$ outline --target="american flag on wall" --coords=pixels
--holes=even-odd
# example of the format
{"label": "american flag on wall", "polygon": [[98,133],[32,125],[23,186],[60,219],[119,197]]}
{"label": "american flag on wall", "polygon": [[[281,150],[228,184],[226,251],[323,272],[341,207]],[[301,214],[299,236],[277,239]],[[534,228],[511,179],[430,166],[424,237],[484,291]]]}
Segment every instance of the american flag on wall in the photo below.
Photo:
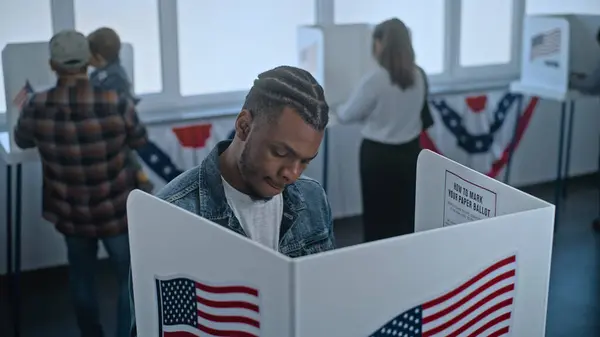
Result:
{"label": "american flag on wall", "polygon": [[187,277],[177,277],[166,279],[156,279],[158,302],[159,325],[160,337],[222,336],[255,337],[260,336],[260,324],[259,293],[257,289],[243,285],[224,285],[216,286],[196,281]]}
{"label": "american flag on wall", "polygon": [[561,30],[557,28],[534,36],[531,39],[531,44],[530,59],[533,60],[543,56],[547,56],[559,52],[561,48]]}
{"label": "american flag on wall", "polygon": [[27,80],[25,84],[15,96],[12,101],[13,105],[19,109],[22,109],[25,104],[29,99],[34,92],[33,88],[28,80]]}
{"label": "american flag on wall", "polygon": [[460,336],[471,337],[481,336],[492,337],[507,336],[509,333],[515,292],[516,274],[516,256],[513,255],[497,262],[464,283],[441,296],[410,309],[395,317],[369,336],[374,337],[394,336],[413,337],[456,337]]}

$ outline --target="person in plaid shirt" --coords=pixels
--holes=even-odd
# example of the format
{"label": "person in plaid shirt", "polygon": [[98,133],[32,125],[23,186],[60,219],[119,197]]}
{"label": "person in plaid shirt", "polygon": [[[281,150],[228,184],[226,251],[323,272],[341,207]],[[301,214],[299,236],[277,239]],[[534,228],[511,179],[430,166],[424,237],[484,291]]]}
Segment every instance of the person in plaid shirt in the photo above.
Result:
{"label": "person in plaid shirt", "polygon": [[87,68],[91,56],[88,41],[83,34],[68,30],[57,33],[50,41],[50,66],[57,76],[56,86],[46,91],[35,94],[24,107],[14,131],[15,143],[22,148],[38,147],[43,169],[43,217],[55,225],[65,238],[68,253],[70,284],[78,322],[82,336],[104,336],[99,320],[98,305],[94,290],[94,277],[98,246],[98,240],[102,242],[117,270],[119,285],[117,336],[127,336],[130,323],[128,294],[129,246],[127,231],[126,202],[128,195],[136,186],[135,169],[127,165],[128,151],[144,145],[147,141],[146,129],[139,121],[132,101],[118,96],[116,91],[105,90],[92,86],[87,76]]}

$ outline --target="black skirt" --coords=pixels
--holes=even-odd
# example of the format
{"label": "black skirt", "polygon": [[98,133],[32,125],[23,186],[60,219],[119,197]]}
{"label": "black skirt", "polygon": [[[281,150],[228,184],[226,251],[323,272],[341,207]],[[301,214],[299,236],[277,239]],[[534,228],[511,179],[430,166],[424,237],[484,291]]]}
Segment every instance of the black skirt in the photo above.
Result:
{"label": "black skirt", "polygon": [[365,242],[373,241],[414,232],[415,204],[416,178],[416,167],[417,159],[421,149],[418,136],[417,138],[404,144],[396,145],[385,144],[366,139],[362,141],[360,152],[360,172],[362,196],[364,236]]}

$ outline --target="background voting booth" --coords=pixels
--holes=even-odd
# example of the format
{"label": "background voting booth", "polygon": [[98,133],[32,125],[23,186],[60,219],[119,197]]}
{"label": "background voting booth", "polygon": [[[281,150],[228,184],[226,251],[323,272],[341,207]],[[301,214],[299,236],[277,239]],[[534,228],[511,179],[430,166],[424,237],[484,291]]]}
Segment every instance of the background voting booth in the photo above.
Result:
{"label": "background voting booth", "polygon": [[342,25],[314,26],[303,26],[298,29],[299,66],[312,74],[323,87],[328,104],[333,107],[343,104],[349,97],[353,89],[368,72],[375,69],[376,64],[370,52],[372,48],[372,38],[373,26],[368,24],[346,24]]}
{"label": "background voting booth", "polygon": [[[56,78],[49,65],[49,50],[47,41],[46,42],[26,43],[7,44],[2,53],[2,64],[4,76],[5,92],[7,99],[6,113],[8,128],[8,132],[0,132],[0,159],[7,169],[7,178],[5,183],[6,193],[6,228],[0,229],[0,236],[6,244],[0,252],[0,271],[6,270],[9,277],[9,286],[14,287],[10,293],[16,295],[12,306],[15,312],[19,312],[18,307],[19,291],[18,280],[21,269],[21,238],[42,237],[45,241],[54,240],[62,250],[57,252],[62,260],[66,260],[61,237],[52,226],[45,222],[32,222],[33,226],[21,228],[23,193],[28,201],[28,207],[38,205],[39,209],[31,211],[37,215],[42,213],[41,204],[41,197],[42,179],[41,168],[34,174],[29,175],[26,186],[23,186],[22,175],[22,164],[26,162],[34,162],[40,160],[36,149],[21,150],[14,142],[13,129],[20,114],[20,108],[13,103],[13,99],[20,95],[29,96],[34,92],[45,90],[55,85]],[[124,42],[121,52],[121,60],[129,76],[133,80],[133,49],[131,44]],[[105,250],[101,247],[100,256],[106,256]],[[39,198],[35,203],[29,194]],[[28,82],[31,88],[26,88]]]}
{"label": "background voting booth", "polygon": [[544,336],[554,221],[554,206],[503,184],[429,151],[423,151],[419,157],[416,212],[418,233],[350,247],[300,258],[292,259],[266,248],[222,227],[142,192],[133,192],[128,201],[133,285],[139,336],[163,336],[168,333],[255,336],[348,336],[448,336],[453,331],[461,336],[474,335],[498,336],[503,335],[537,337]]}
{"label": "background voting booth", "polygon": [[[555,203],[558,215],[559,207],[563,190],[563,182],[568,173],[570,161],[573,122],[575,107],[575,100],[582,98],[582,94],[569,88],[570,77],[572,73],[589,73],[598,67],[597,61],[600,57],[600,49],[596,40],[596,35],[600,26],[600,16],[586,15],[566,15],[564,16],[527,16],[525,21],[522,45],[521,78],[511,84],[511,91],[556,101],[561,102],[562,106],[559,130],[558,161],[557,175],[555,186]],[[567,109],[569,111],[566,141],[565,145],[565,125],[567,121]]]}
{"label": "background voting booth", "polygon": [[[325,132],[323,143],[323,166],[311,165],[305,174],[320,181],[327,192],[335,190],[344,186],[349,187],[341,175],[335,172],[348,171],[358,181],[359,177],[358,162],[358,156],[361,138],[354,135],[360,134],[361,125],[337,125],[334,114],[336,107],[344,103],[350,96],[352,92],[366,74],[375,69],[377,65],[371,53],[373,26],[368,24],[344,24],[340,25],[314,26],[302,26],[298,28],[298,35],[299,67],[305,69],[311,73],[323,87],[331,112],[329,125]],[[346,209],[359,210],[358,215],[362,207],[360,199],[351,196],[360,195],[359,184],[353,184],[353,190],[349,193],[342,193],[349,197],[343,201],[345,205],[337,209]],[[357,159],[351,161],[354,165],[347,165],[348,160],[338,160],[336,153],[331,153],[328,148],[345,148],[348,153],[354,153]],[[334,216],[349,216],[357,214],[334,214]],[[323,172],[314,172],[312,167],[320,168]],[[330,164],[339,166],[329,170]]]}

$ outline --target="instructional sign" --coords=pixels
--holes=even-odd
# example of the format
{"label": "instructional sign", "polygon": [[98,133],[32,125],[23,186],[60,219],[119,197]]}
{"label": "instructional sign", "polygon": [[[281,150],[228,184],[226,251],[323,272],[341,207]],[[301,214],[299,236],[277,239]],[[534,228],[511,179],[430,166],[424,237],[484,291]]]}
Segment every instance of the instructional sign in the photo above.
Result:
{"label": "instructional sign", "polygon": [[492,191],[477,185],[451,172],[446,170],[445,177],[445,188],[443,226],[448,226],[494,217],[496,214],[497,194]]}

